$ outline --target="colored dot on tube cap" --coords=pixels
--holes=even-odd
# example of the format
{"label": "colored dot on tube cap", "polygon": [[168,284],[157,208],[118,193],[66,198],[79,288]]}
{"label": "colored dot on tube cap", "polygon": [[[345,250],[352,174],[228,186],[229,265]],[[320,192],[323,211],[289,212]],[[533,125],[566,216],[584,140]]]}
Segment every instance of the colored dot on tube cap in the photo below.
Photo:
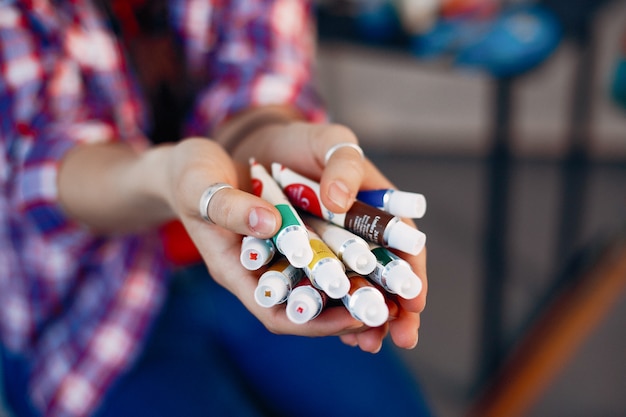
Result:
{"label": "colored dot on tube cap", "polygon": [[426,199],[422,194],[395,190],[389,195],[388,211],[399,217],[414,218],[422,218],[426,211]]}
{"label": "colored dot on tube cap", "polygon": [[248,237],[243,240],[240,258],[241,263],[247,270],[257,270],[267,263],[273,256],[275,250],[271,241],[268,241],[252,237]]}
{"label": "colored dot on tube cap", "polygon": [[372,272],[376,266],[376,258],[369,248],[361,245],[353,244],[345,248],[342,254],[342,260],[352,270],[362,275],[366,275]]}
{"label": "colored dot on tube cap", "polygon": [[308,265],[313,259],[314,254],[309,242],[308,233],[303,229],[294,229],[281,236],[277,241],[277,246],[281,252],[285,255],[291,265],[298,268],[302,268]]}
{"label": "colored dot on tube cap", "polygon": [[318,313],[320,304],[322,303],[321,296],[315,292],[315,290],[308,291],[303,287],[298,287],[292,291],[287,301],[286,312],[288,319],[295,324],[303,324],[313,319]]}
{"label": "colored dot on tube cap", "polygon": [[386,322],[389,316],[389,310],[381,293],[377,290],[369,290],[367,291],[357,291],[352,297],[354,300],[351,307],[354,316],[368,326],[373,327],[377,327]]}
{"label": "colored dot on tube cap", "polygon": [[387,242],[387,246],[413,255],[417,255],[422,250],[425,245],[426,239],[426,235],[422,232],[412,227],[405,223],[399,221],[390,226]]}
{"label": "colored dot on tube cap", "polygon": [[277,274],[269,274],[265,273],[259,281],[259,282],[254,293],[255,300],[260,306],[267,307],[271,307],[282,301],[287,294],[288,290],[283,278],[282,280]]}
{"label": "colored dot on tube cap", "polygon": [[396,265],[387,272],[386,279],[386,283],[390,291],[406,299],[411,299],[416,297],[421,291],[422,287],[422,283],[418,276],[411,270],[410,266],[403,263]]}
{"label": "colored dot on tube cap", "polygon": [[330,298],[339,299],[346,295],[350,288],[350,282],[340,262],[325,262],[315,267],[314,274],[314,278],[316,285],[324,291]]}

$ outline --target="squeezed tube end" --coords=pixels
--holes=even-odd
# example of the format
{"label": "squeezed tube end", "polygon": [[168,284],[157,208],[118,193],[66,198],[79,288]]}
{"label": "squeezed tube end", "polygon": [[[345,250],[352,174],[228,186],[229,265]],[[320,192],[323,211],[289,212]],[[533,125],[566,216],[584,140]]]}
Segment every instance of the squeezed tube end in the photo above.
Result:
{"label": "squeezed tube end", "polygon": [[255,300],[260,306],[269,308],[283,301],[288,293],[288,289],[284,282],[280,277],[272,275],[264,275],[260,280],[255,290],[254,295]]}
{"label": "squeezed tube end", "polygon": [[339,299],[346,295],[350,288],[350,282],[340,262],[329,262],[319,265],[314,272],[314,276],[315,284],[331,298],[335,299]]}
{"label": "squeezed tube end", "polygon": [[364,291],[358,295],[358,298],[353,306],[353,311],[356,318],[360,320],[369,327],[376,327],[380,326],[386,322],[389,316],[389,310],[381,293],[375,289],[371,291]]}
{"label": "squeezed tube end", "polygon": [[246,237],[242,242],[242,246],[240,256],[240,262],[247,270],[257,270],[267,263],[274,257],[275,249],[272,242],[268,240],[251,237]]}
{"label": "squeezed tube end", "polygon": [[387,272],[386,281],[390,291],[406,299],[411,299],[416,297],[421,291],[422,287],[422,283],[419,277],[407,266],[398,265]]}
{"label": "squeezed tube end", "polygon": [[390,196],[388,209],[390,213],[400,217],[413,218],[422,218],[425,214],[427,205],[424,195],[417,193],[401,191],[394,191]]}
{"label": "squeezed tube end", "polygon": [[[320,294],[316,294],[312,291],[308,291],[306,292],[299,289],[304,287],[299,287],[292,291],[287,301],[286,312],[288,319],[295,324],[303,324],[311,320],[317,316],[319,312],[319,305],[322,303]],[[320,298],[317,300],[314,298]]]}
{"label": "squeezed tube end", "polygon": [[376,256],[370,251],[368,247],[353,244],[346,247],[342,255],[343,262],[352,270],[362,275],[366,275],[372,272],[376,266]]}
{"label": "squeezed tube end", "polygon": [[277,240],[277,247],[285,256],[291,265],[298,268],[302,268],[308,265],[313,259],[314,254],[309,242],[308,234],[305,229],[294,229],[287,232]]}
{"label": "squeezed tube end", "polygon": [[389,235],[387,241],[387,246],[408,253],[412,255],[416,255],[421,252],[426,242],[426,235],[422,232],[401,221],[399,221],[392,225],[389,231]]}

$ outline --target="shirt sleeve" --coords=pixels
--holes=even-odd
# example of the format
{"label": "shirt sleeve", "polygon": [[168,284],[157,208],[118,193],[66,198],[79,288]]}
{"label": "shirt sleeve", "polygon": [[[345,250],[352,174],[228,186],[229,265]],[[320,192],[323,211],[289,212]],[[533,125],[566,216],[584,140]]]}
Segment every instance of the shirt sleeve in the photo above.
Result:
{"label": "shirt sleeve", "polygon": [[2,116],[0,127],[0,142],[3,146],[5,194],[9,205],[24,216],[39,233],[52,234],[78,226],[65,216],[58,202],[57,176],[60,163],[65,154],[78,144],[117,140],[123,139],[142,148],[147,142],[137,126],[140,111],[138,101],[133,98],[127,79],[124,75],[125,63],[115,42],[90,13],[83,22],[68,25],[55,15],[44,10],[36,11],[17,3],[1,7],[0,38],[0,109]]}
{"label": "shirt sleeve", "polygon": [[316,40],[312,3],[301,0],[237,0],[225,2],[208,2],[179,0],[174,2],[174,26],[178,29],[185,46],[186,57],[192,74],[201,75],[206,80],[195,103],[187,133],[202,135],[211,134],[217,126],[236,113],[248,108],[267,105],[286,105],[294,107],[309,121],[323,121],[328,117],[315,87],[313,74]]}
{"label": "shirt sleeve", "polygon": [[55,2],[55,9],[47,1],[21,2],[0,2],[0,248],[0,330],[3,346],[28,356],[28,390],[40,416],[89,416],[112,383],[137,355],[166,294],[166,271],[161,245],[156,234],[97,237],[66,215],[59,204],[57,181],[59,166],[65,155],[80,144],[108,141],[124,141],[136,147],[145,147],[149,142],[140,132],[141,106],[131,87],[125,62],[113,39],[98,19],[90,1]]}

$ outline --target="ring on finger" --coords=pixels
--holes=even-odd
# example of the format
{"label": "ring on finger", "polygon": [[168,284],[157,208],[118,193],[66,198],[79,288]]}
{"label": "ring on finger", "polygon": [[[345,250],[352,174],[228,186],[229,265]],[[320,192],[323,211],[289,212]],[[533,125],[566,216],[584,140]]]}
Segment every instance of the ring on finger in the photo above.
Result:
{"label": "ring on finger", "polygon": [[364,159],[364,153],[362,148],[358,144],[347,142],[339,143],[331,147],[326,153],[324,159],[324,165],[327,165],[329,160],[336,151],[342,148],[348,147],[353,149],[360,155],[361,159]]}
{"label": "ring on finger", "polygon": [[215,222],[210,218],[209,213],[209,207],[211,200],[216,193],[221,190],[226,189],[230,189],[234,188],[229,184],[225,183],[215,183],[207,188],[203,193],[200,199],[199,206],[199,211],[202,218],[206,221],[211,224],[215,224]]}

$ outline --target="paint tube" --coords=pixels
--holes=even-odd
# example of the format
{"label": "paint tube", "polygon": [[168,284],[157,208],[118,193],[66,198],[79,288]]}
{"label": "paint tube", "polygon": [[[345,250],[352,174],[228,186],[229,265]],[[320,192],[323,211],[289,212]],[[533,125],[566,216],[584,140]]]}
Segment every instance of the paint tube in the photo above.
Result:
{"label": "paint tube", "polygon": [[353,317],[358,320],[371,327],[377,327],[385,323],[389,317],[389,310],[382,292],[378,289],[364,277],[352,271],[348,273],[351,285],[348,294],[342,298],[342,302]]}
{"label": "paint tube", "polygon": [[269,266],[267,270],[260,277],[254,294],[255,300],[260,306],[268,308],[286,301],[289,294],[293,288],[300,280],[304,275],[304,271],[291,265],[285,257],[280,257]]}
{"label": "paint tube", "polygon": [[240,259],[242,265],[247,269],[252,271],[257,270],[263,266],[267,265],[273,258],[276,252],[275,245],[271,239],[263,239],[252,236],[245,236],[242,240]]}
{"label": "paint tube", "polygon": [[322,239],[313,230],[309,229],[309,233],[310,245],[313,250],[314,255],[312,261],[304,269],[305,273],[313,285],[325,292],[328,296],[334,299],[340,299],[348,292],[350,285],[348,278],[345,273],[345,266]]}
{"label": "paint tube", "polygon": [[366,275],[372,272],[376,266],[376,257],[370,250],[368,243],[362,238],[353,233],[348,230],[317,217],[307,215],[302,217],[306,224],[315,231],[342,262],[350,269],[360,274]]}
{"label": "paint tube", "polygon": [[309,279],[304,277],[290,293],[287,299],[286,313],[289,320],[294,323],[301,324],[308,322],[312,320],[319,315],[327,303],[328,297],[325,293],[319,290],[312,285]]}
{"label": "paint tube", "polygon": [[376,190],[362,190],[357,193],[357,199],[365,203],[385,211],[395,216],[409,218],[422,218],[426,211],[426,200],[423,194],[391,189],[378,189]]}
{"label": "paint tube", "polygon": [[397,217],[375,207],[368,205],[357,200],[346,213],[334,213],[328,210],[321,202],[319,184],[277,163],[273,163],[272,168],[272,175],[281,187],[289,200],[294,206],[349,230],[368,241],[373,242],[385,247],[390,247],[414,255],[418,254],[424,247],[426,239],[425,234],[403,222]]}
{"label": "paint tube", "polygon": [[264,199],[272,204],[277,208],[281,215],[282,220],[280,228],[276,235],[272,238],[277,249],[281,253],[286,256],[290,263],[296,267],[303,267],[310,263],[313,257],[313,252],[309,244],[308,233],[302,220],[279,186],[263,166],[251,159],[251,177],[253,190],[254,194]]}
{"label": "paint tube", "polygon": [[422,283],[420,279],[413,271],[409,263],[392,252],[382,247],[375,245],[370,245],[371,250],[377,259],[376,266],[373,272],[367,276],[389,292],[398,295],[403,298],[408,299],[415,298],[421,291],[422,287]]}

